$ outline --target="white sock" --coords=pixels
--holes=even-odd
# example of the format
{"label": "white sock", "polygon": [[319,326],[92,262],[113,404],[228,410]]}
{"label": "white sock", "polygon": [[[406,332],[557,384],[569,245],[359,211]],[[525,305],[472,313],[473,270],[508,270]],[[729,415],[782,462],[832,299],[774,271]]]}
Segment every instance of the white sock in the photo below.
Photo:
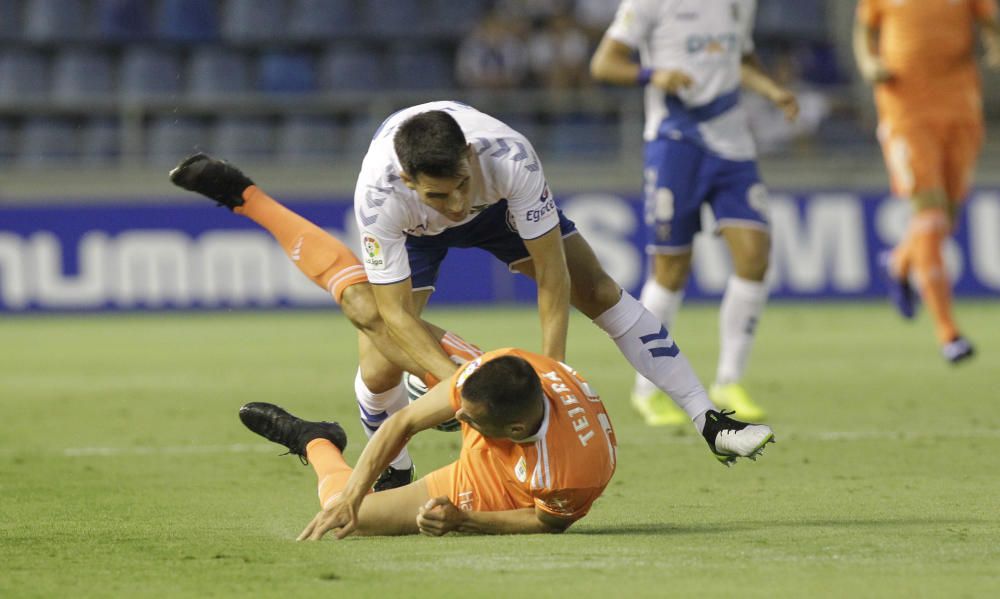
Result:
{"label": "white sock", "polygon": [[[387,418],[400,410],[408,404],[405,388],[402,382],[388,391],[380,393],[375,393],[368,389],[363,380],[359,368],[355,381],[355,391],[360,413],[360,419],[367,437],[370,439]],[[390,465],[394,468],[402,470],[408,469],[414,465],[405,446]]]}
{"label": "white sock", "polygon": [[633,296],[623,291],[619,302],[592,321],[610,336],[633,367],[667,394],[692,420],[700,430],[704,422],[703,413],[716,407],[708,400],[707,393],[688,362],[660,320],[642,306]]}
{"label": "white sock", "polygon": [[742,378],[754,341],[756,327],[768,297],[769,292],[766,283],[739,278],[734,275],[729,278],[720,309],[720,352],[716,380],[717,384],[727,384],[737,382]]}
{"label": "white sock", "polygon": [[[672,291],[657,282],[654,277],[649,277],[643,287],[640,297],[640,303],[665,325],[668,329],[672,329],[684,297],[684,290]],[[636,374],[633,390],[633,394],[643,397],[650,396],[656,389],[655,384],[640,374]]]}

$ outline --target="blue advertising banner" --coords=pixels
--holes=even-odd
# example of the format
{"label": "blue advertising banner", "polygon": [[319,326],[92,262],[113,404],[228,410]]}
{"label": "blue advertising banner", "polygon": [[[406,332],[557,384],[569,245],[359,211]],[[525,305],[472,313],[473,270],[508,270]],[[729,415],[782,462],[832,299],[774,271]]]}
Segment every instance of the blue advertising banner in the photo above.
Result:
{"label": "blue advertising banner", "polygon": [[[147,202],[0,208],[0,312],[279,307],[315,307],[329,305],[331,299],[296,270],[269,235],[245,218],[199,203],[155,204]],[[773,229],[772,265],[768,278],[775,298],[858,298],[879,296],[884,292],[874,265],[878,251],[895,243],[906,229],[909,211],[907,204],[883,195],[825,191],[805,193],[771,193],[768,210]],[[642,205],[638,196],[588,192],[559,198],[559,204],[580,228],[611,275],[634,294],[642,284],[646,267]],[[946,246],[946,258],[960,296],[989,296],[1000,293],[1000,190],[979,190],[970,197],[955,238]],[[432,301],[436,303],[473,303],[535,300],[534,283],[513,274],[484,251],[469,249],[450,251]],[[727,251],[716,236],[704,233],[696,241],[694,266],[687,298],[717,298],[723,290],[729,271]],[[348,198],[333,198],[323,201],[288,200],[288,206],[357,248],[358,234]],[[706,214],[705,231],[713,230],[710,215]]]}

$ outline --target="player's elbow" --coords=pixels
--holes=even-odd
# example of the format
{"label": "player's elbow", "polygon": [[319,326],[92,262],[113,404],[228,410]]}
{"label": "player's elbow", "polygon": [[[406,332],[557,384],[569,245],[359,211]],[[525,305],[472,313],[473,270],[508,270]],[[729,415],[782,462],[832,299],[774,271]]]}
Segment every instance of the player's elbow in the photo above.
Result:
{"label": "player's elbow", "polygon": [[598,81],[607,81],[609,78],[609,65],[606,56],[600,52],[595,53],[590,62],[589,67],[591,77]]}
{"label": "player's elbow", "polygon": [[572,524],[574,522],[568,521],[570,522],[540,522],[540,532],[544,534],[560,534],[566,532]]}

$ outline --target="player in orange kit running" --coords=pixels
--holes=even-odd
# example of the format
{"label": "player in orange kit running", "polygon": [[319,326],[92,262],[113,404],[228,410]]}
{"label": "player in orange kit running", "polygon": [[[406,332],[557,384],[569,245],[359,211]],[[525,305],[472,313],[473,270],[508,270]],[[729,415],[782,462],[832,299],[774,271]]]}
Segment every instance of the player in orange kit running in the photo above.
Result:
{"label": "player in orange kit running", "polygon": [[954,364],[974,355],[973,345],[961,334],[952,316],[950,283],[942,259],[942,242],[952,233],[961,204],[969,189],[971,177],[983,138],[981,87],[975,61],[974,25],[979,24],[987,53],[985,62],[991,69],[1000,69],[1000,29],[996,0],[859,0],[854,35],[854,50],[861,76],[874,85],[879,119],[879,137],[895,194],[911,199],[915,212],[907,235],[893,251],[880,256],[880,264],[893,301],[904,318],[914,317],[914,295],[907,278],[914,272],[923,300],[931,314],[944,357]]}

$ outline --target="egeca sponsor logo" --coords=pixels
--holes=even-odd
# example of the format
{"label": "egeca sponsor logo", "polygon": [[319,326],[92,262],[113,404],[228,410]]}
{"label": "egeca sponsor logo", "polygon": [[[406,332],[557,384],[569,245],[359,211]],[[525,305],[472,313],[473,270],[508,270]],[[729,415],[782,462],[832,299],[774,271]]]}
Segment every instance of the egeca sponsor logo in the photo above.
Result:
{"label": "egeca sponsor logo", "polygon": [[541,208],[533,209],[529,209],[526,213],[526,220],[529,222],[540,222],[542,219],[556,208],[554,200],[551,196],[548,186],[546,186],[539,200],[542,204]]}

